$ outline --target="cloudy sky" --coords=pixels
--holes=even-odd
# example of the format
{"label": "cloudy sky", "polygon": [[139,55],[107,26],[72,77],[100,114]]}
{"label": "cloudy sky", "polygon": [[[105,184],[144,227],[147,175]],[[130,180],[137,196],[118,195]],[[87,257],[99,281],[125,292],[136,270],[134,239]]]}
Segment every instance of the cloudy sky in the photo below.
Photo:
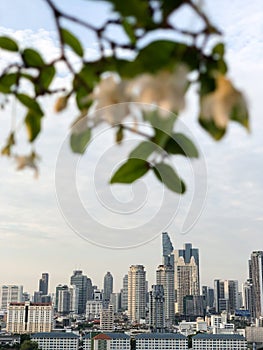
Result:
{"label": "cloudy sky", "polygon": [[[250,135],[238,125],[231,124],[226,137],[217,144],[196,124],[197,108],[194,90],[189,95],[187,108],[182,117],[185,128],[193,134],[203,156],[203,160],[193,164],[176,163],[189,187],[188,193],[180,199],[159,187],[150,177],[132,187],[116,186],[112,189],[105,185],[112,161],[116,166],[136,139],[132,138],[120,149],[113,145],[111,133],[102,128],[86,154],[81,160],[71,155],[66,144],[69,124],[77,116],[73,105],[67,112],[57,115],[53,113],[54,98],[45,100],[46,114],[43,134],[36,145],[41,158],[39,179],[35,180],[30,171],[15,172],[15,164],[4,158],[0,159],[1,168],[0,253],[2,264],[0,284],[24,284],[24,289],[31,292],[37,288],[41,272],[49,272],[52,292],[58,283],[68,283],[72,270],[81,268],[101,288],[104,273],[111,271],[115,278],[116,291],[120,286],[122,278],[131,264],[144,264],[149,282],[154,283],[155,269],[161,261],[161,233],[164,229],[169,232],[175,248],[180,248],[187,241],[200,249],[200,259],[202,283],[211,285],[214,278],[237,279],[241,282],[247,277],[247,261],[252,250],[262,250],[263,212],[262,157],[263,153],[261,103],[262,94],[260,85],[263,79],[263,14],[261,0],[248,1],[205,0],[205,5],[208,13],[224,32],[229,66],[229,75],[237,87],[245,93],[249,106],[251,118],[251,131]],[[0,33],[12,35],[25,46],[33,45],[49,58],[58,53],[54,24],[44,0],[0,0]],[[69,13],[85,13],[85,18],[100,24],[109,9],[101,2],[89,2],[87,14],[83,9],[87,2],[79,0],[62,2]],[[198,172],[199,170],[207,180],[207,190],[204,210],[190,231],[182,234],[182,227],[186,219],[193,194],[199,191],[200,198],[204,198],[204,182]],[[18,121],[23,118],[23,110],[17,104],[12,104],[0,114],[0,143],[4,143],[10,123],[10,115],[16,115]],[[93,37],[86,37],[86,55],[95,55],[97,45]],[[0,52],[0,70],[10,58],[6,53]],[[197,216],[201,203],[195,198],[193,213]],[[60,86],[68,84],[62,72],[57,81]],[[124,247],[139,244],[139,247],[126,249],[112,249],[113,246]],[[79,215],[79,203],[84,209],[86,215]],[[20,152],[25,151],[26,147],[21,140]],[[76,183],[70,182],[76,170]],[[76,33],[83,37],[83,32],[77,27]],[[134,211],[134,215],[127,215],[127,211]],[[75,198],[75,187],[79,197]],[[192,23],[190,16],[185,19]],[[91,184],[95,177],[95,187]],[[140,205],[141,210],[133,210]],[[130,228],[125,232],[125,224]]]}

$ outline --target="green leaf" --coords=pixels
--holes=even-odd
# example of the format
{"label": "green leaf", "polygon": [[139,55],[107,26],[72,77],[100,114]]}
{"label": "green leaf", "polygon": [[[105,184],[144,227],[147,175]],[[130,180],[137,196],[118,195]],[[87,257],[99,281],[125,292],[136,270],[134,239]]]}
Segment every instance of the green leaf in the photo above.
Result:
{"label": "green leaf", "polygon": [[16,96],[19,101],[25,106],[29,109],[33,111],[36,114],[43,116],[43,112],[40,107],[37,101],[32,98],[29,96],[25,94],[17,94]]}
{"label": "green leaf", "polygon": [[44,89],[48,89],[55,75],[56,71],[54,66],[46,66],[41,69],[39,77],[39,82]]}
{"label": "green leaf", "polygon": [[211,92],[213,92],[216,88],[216,83],[215,78],[206,73],[204,74],[200,74],[199,78],[200,84],[200,95],[202,96],[206,95]]}
{"label": "green leaf", "polygon": [[125,20],[123,22],[123,27],[126,33],[130,40],[131,44],[135,44],[136,42],[136,37],[134,32],[134,28],[129,21]]}
{"label": "green leaf", "polygon": [[147,173],[150,167],[148,162],[144,160],[140,159],[131,158],[126,161],[115,173],[112,177],[110,181],[111,184],[116,183],[131,183],[140,178]]}
{"label": "green leaf", "polygon": [[123,128],[124,127],[120,126],[117,131],[116,133],[115,140],[116,138],[116,143],[119,144],[121,144],[122,141],[124,136]]}
{"label": "green leaf", "polygon": [[249,115],[245,100],[241,93],[239,93],[239,100],[233,108],[230,114],[230,119],[240,124],[249,130]]}
{"label": "green leaf", "polygon": [[222,58],[224,55],[225,51],[225,47],[223,43],[218,43],[220,44],[215,45],[212,51],[213,56],[220,58]]}
{"label": "green leaf", "polygon": [[8,73],[10,74],[5,74],[0,77],[0,92],[5,93],[11,93],[12,91],[12,86],[15,85],[16,85],[18,78],[18,74],[16,73]]}
{"label": "green leaf", "polygon": [[92,129],[88,128],[87,129],[80,133],[74,133],[74,132],[71,134],[70,141],[71,148],[74,153],[83,154],[85,152],[87,145],[91,138],[91,130]]}
{"label": "green leaf", "polygon": [[158,147],[155,143],[148,141],[143,141],[129,154],[129,158],[135,158],[145,160],[155,151],[159,148]]}
{"label": "green leaf", "polygon": [[161,162],[163,163],[156,164],[153,168],[153,170],[156,176],[166,187],[172,191],[180,194],[184,193],[186,188],[184,183],[176,173],[173,168],[165,163]]}
{"label": "green leaf", "polygon": [[10,38],[5,36],[1,36],[0,39],[0,48],[10,51],[16,52],[20,49],[19,48],[17,44],[14,40]]}
{"label": "green leaf", "polygon": [[63,42],[72,48],[72,49],[75,53],[81,57],[83,57],[84,53],[82,46],[80,42],[71,32],[64,28],[61,28],[61,33]]}
{"label": "green leaf", "polygon": [[223,138],[224,134],[225,136],[226,129],[218,127],[213,120],[207,120],[207,119],[200,116],[199,118],[199,122],[202,127],[217,141],[218,141]]}
{"label": "green leaf", "polygon": [[26,116],[25,121],[26,126],[28,134],[28,138],[30,142],[33,142],[36,138],[41,130],[41,115],[35,113],[31,110],[29,110]]}
{"label": "green leaf", "polygon": [[26,66],[26,67],[41,68],[45,65],[45,63],[41,55],[36,50],[29,48],[30,49],[25,49],[22,54],[22,58]]}
{"label": "green leaf", "polygon": [[173,133],[168,141],[165,146],[165,151],[166,151],[170,154],[178,154],[183,155],[190,158],[197,158],[198,156],[198,151],[193,142],[187,137],[184,134],[180,133]]}
{"label": "green leaf", "polygon": [[184,1],[182,0],[161,0],[162,6],[163,16],[165,19],[176,9],[184,3]]}

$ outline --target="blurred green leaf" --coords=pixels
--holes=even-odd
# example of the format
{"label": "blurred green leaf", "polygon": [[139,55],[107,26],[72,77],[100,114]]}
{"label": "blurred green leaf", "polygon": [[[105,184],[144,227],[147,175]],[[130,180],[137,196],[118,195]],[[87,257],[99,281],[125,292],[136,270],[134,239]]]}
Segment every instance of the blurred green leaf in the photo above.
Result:
{"label": "blurred green leaf", "polygon": [[129,158],[135,158],[145,160],[154,152],[158,149],[158,147],[155,143],[148,141],[143,141],[129,154]]}
{"label": "blurred green leaf", "polygon": [[20,93],[22,94],[16,94],[17,99],[25,106],[29,109],[33,111],[36,114],[43,116],[43,112],[38,103],[36,100],[25,94]]}
{"label": "blurred green leaf", "polygon": [[156,176],[166,187],[172,191],[180,194],[184,193],[186,188],[184,183],[177,174],[172,167],[167,164],[162,162],[163,163],[156,164],[153,168],[153,170]]}
{"label": "blurred green leaf", "polygon": [[148,172],[149,168],[149,164],[147,161],[140,159],[131,158],[126,161],[115,173],[112,177],[110,181],[111,184],[116,183],[131,183],[140,178]]}
{"label": "blurred green leaf", "polygon": [[224,55],[225,51],[225,47],[223,43],[217,43],[219,44],[215,45],[212,51],[212,53],[215,57],[222,58]]}
{"label": "blurred green leaf", "polygon": [[71,134],[70,141],[71,148],[74,153],[83,154],[85,152],[87,145],[89,142],[91,138],[91,130],[92,129],[88,128],[87,129],[80,133],[74,133],[74,132]]}
{"label": "blurred green leaf", "polygon": [[123,127],[120,125],[116,133],[115,139],[117,144],[121,144],[122,141],[124,136]]}
{"label": "blurred green leaf", "polygon": [[165,20],[171,13],[185,2],[184,0],[160,0],[162,6],[161,7],[163,12],[163,16]]}
{"label": "blurred green leaf", "polygon": [[45,63],[41,55],[35,50],[31,48],[27,48],[29,49],[25,49],[22,53],[22,58],[26,66],[26,67],[41,68],[45,65]]}
{"label": "blurred green leaf", "polygon": [[5,93],[11,93],[12,91],[12,86],[16,84],[18,79],[18,73],[8,73],[10,74],[5,74],[0,77],[0,92]]}
{"label": "blurred green leaf", "polygon": [[166,144],[164,149],[170,154],[178,154],[183,155],[190,158],[197,158],[198,156],[198,151],[193,142],[187,137],[184,134],[180,133],[172,133],[171,138],[169,138],[167,143]]}
{"label": "blurred green leaf", "polygon": [[240,92],[239,100],[237,104],[233,107],[230,115],[230,119],[240,124],[249,130],[249,115],[245,100],[241,93]]}
{"label": "blurred green leaf", "polygon": [[134,27],[132,25],[128,20],[124,20],[123,23],[123,27],[126,33],[130,40],[131,44],[135,44],[136,42],[136,36],[134,31]]}
{"label": "blurred green leaf", "polygon": [[29,110],[26,116],[25,121],[26,129],[27,127],[28,137],[29,141],[32,142],[36,139],[38,135],[41,130],[41,115],[39,114],[34,113],[32,110]]}
{"label": "blurred green leaf", "polygon": [[217,126],[213,120],[208,120],[204,118],[203,119],[201,115],[199,118],[199,122],[202,127],[217,141],[219,141],[225,135],[226,129],[221,128],[217,127]]}
{"label": "blurred green leaf", "polygon": [[10,51],[16,52],[20,49],[19,48],[17,44],[14,40],[10,38],[5,36],[1,36],[0,39],[0,48]]}
{"label": "blurred green leaf", "polygon": [[61,33],[63,42],[72,48],[72,49],[75,53],[81,57],[83,57],[84,53],[82,46],[80,42],[71,32],[64,28],[61,28]]}

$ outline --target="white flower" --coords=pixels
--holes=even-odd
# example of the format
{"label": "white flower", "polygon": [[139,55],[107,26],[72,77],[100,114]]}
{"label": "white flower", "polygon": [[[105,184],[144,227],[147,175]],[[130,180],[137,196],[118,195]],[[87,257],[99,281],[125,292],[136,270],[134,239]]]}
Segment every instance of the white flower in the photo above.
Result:
{"label": "white flower", "polygon": [[236,105],[241,113],[246,110],[246,104],[244,99],[242,95],[239,91],[235,89],[229,80],[224,77],[225,76],[219,75],[216,80],[216,89],[215,91],[204,96],[201,101],[201,117],[207,120],[213,119],[217,127],[225,129],[230,118],[230,114]]}
{"label": "white flower", "polygon": [[94,123],[97,124],[102,121],[105,121],[112,125],[121,123],[125,117],[129,114],[129,110],[127,102],[129,102],[129,97],[126,93],[127,81],[118,80],[115,76],[111,75],[107,77],[102,79],[95,89],[91,96],[91,98],[95,100],[94,110],[95,112]]}
{"label": "white flower", "polygon": [[133,97],[135,101],[150,104],[154,104],[166,110],[171,111],[178,111],[184,108],[185,104],[185,101],[184,97],[186,89],[187,83],[187,76],[188,70],[185,66],[181,65],[172,73],[165,71],[161,71],[155,75],[144,74],[135,79],[131,84],[129,88],[130,89],[130,93]]}

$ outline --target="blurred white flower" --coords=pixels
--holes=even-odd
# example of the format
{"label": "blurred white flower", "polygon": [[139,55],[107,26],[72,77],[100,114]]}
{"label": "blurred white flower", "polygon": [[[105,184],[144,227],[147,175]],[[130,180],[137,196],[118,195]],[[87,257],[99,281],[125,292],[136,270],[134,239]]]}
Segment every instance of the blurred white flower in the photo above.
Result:
{"label": "blurred white flower", "polygon": [[122,81],[115,76],[111,75],[103,79],[96,87],[94,91],[90,97],[95,100],[94,109],[94,123],[97,124],[101,122],[101,121],[105,121],[113,125],[121,123],[125,117],[129,114],[129,110],[127,102],[131,102],[129,96],[126,94],[128,81]]}
{"label": "blurred white flower", "polygon": [[133,97],[133,101],[149,104],[154,104],[163,109],[170,111],[178,111],[183,109],[185,105],[185,101],[184,97],[187,85],[188,80],[187,79],[188,70],[186,66],[181,65],[172,73],[165,71],[161,71],[155,75],[145,74],[142,75],[132,81],[129,87],[129,92]]}
{"label": "blurred white flower", "polygon": [[37,179],[38,175],[38,166],[37,168],[36,162],[37,156],[33,153],[27,156],[15,156],[15,160],[17,164],[17,170],[22,170],[28,167],[29,168],[33,168],[31,169],[35,170],[35,176]]}
{"label": "blurred white flower", "polygon": [[246,103],[242,95],[238,90],[234,88],[230,81],[221,75],[216,78],[216,89],[215,91],[204,96],[201,101],[201,117],[207,120],[214,120],[217,127],[225,129],[227,125],[230,118],[230,115],[234,107],[237,107],[240,113],[245,113],[246,109]]}

